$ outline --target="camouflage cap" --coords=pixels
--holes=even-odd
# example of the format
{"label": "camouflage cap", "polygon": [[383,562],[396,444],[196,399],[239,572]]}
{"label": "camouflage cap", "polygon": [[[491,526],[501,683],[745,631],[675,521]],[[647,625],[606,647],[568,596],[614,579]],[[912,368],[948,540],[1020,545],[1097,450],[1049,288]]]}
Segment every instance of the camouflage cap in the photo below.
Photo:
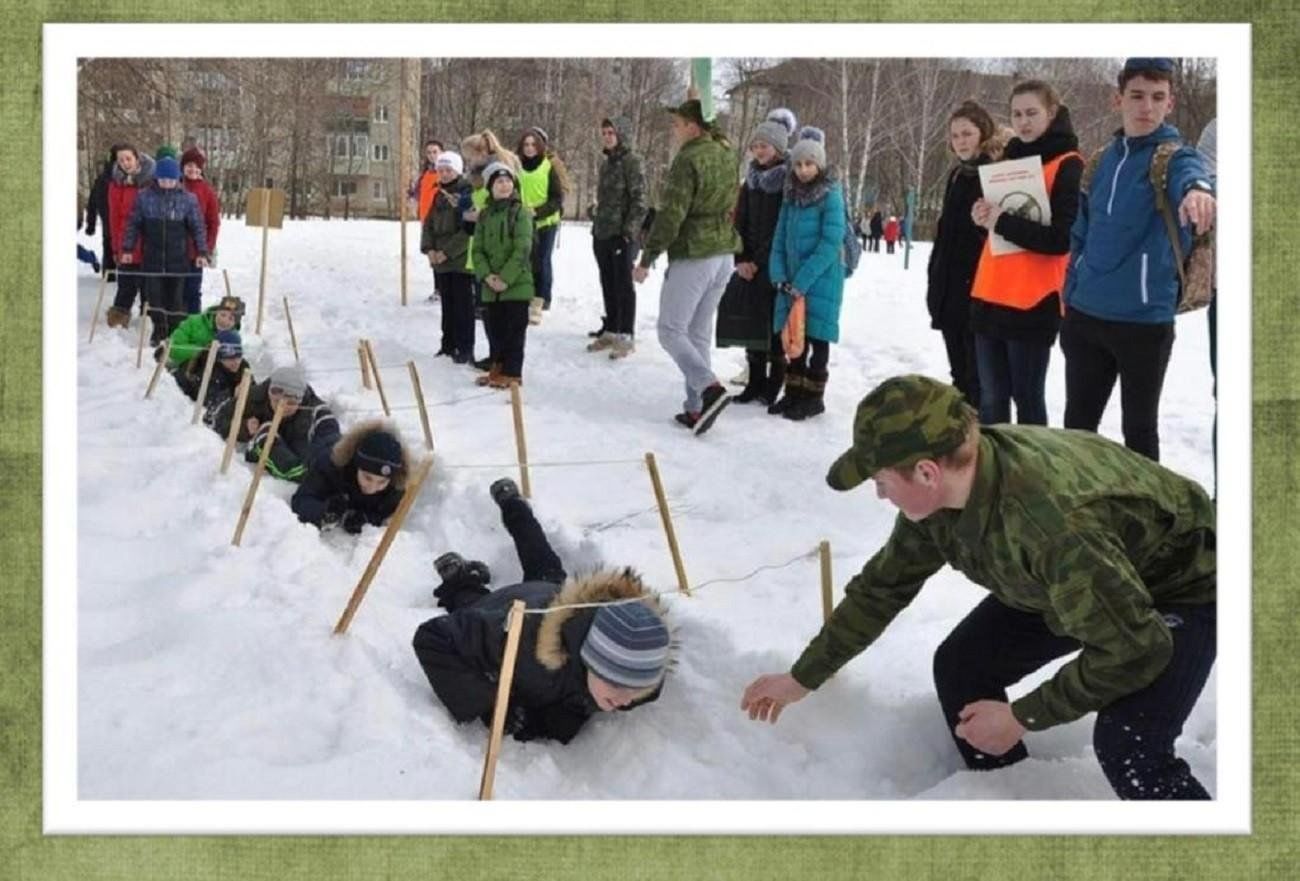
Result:
{"label": "camouflage cap", "polygon": [[836,490],[848,490],[870,478],[881,468],[906,466],[925,458],[933,458],[952,452],[965,440],[969,422],[974,412],[954,387],[928,377],[913,374],[890,378],[873,389],[858,405],[854,422],[853,446],[836,460],[827,474],[827,483]]}

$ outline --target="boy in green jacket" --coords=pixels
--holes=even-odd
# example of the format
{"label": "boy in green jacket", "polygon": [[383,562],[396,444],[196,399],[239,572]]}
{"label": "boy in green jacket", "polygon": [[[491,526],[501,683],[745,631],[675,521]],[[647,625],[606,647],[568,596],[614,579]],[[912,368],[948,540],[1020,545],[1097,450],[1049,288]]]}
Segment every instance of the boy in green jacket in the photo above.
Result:
{"label": "boy in green jacket", "polygon": [[[933,671],[939,700],[961,755],[970,769],[997,769],[1028,757],[1021,736],[1096,713],[1093,748],[1110,784],[1122,799],[1208,799],[1208,794],[1173,747],[1207,680],[1216,652],[1216,542],[1214,506],[1201,486],[1128,449],[1089,433],[1020,425],[979,426],[977,416],[954,387],[916,375],[889,378],[863,399],[856,412],[853,447],[835,462],[826,479],[833,489],[848,490],[868,479],[900,512],[888,542],[845,587],[845,598],[788,673],[762,675],[745,690],[741,705],[751,718],[776,721],[784,706],[804,698],[877,638],[945,563],[991,592],[938,646]],[[1049,679],[1012,703],[1005,689],[1048,662],[1078,652]]]}
{"label": "boy in green jacket", "polygon": [[207,350],[219,332],[227,330],[239,330],[245,306],[239,297],[226,296],[216,305],[198,314],[189,316],[177,326],[170,336],[171,344],[168,367],[175,373],[180,367],[186,375],[202,373]]}
{"label": "boy in green jacket", "polygon": [[514,173],[503,163],[493,162],[484,169],[483,179],[491,198],[478,218],[472,243],[472,263],[479,282],[485,311],[484,324],[489,342],[490,373],[475,380],[479,384],[503,389],[521,382],[530,303],[535,293],[530,259],[533,237],[533,226],[530,212],[523,210]]}

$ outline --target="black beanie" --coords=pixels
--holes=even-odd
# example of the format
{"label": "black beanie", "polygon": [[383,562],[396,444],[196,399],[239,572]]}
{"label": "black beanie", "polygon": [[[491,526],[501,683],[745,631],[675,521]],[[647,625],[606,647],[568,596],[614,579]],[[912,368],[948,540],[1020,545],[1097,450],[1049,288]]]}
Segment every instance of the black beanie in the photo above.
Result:
{"label": "black beanie", "polygon": [[403,454],[401,444],[394,435],[384,430],[376,430],[365,436],[358,445],[353,460],[357,468],[379,476],[390,477],[403,468]]}

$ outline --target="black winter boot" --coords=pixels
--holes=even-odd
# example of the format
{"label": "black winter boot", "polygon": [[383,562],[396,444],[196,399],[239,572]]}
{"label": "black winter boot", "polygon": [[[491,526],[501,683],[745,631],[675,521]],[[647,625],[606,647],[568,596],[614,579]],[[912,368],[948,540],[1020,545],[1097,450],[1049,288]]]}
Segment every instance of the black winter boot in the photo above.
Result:
{"label": "black winter boot", "polygon": [[762,396],[765,401],[769,405],[777,401],[784,385],[786,374],[786,363],[783,352],[776,350],[769,355],[769,361],[767,387]]}
{"label": "black winter boot", "polygon": [[734,397],[734,403],[744,404],[757,400],[770,404],[770,399],[763,400],[768,390],[766,367],[767,357],[765,353],[759,352],[747,351],[748,379],[743,391]]}
{"label": "black winter boot", "polygon": [[784,385],[784,395],[777,401],[768,407],[768,413],[774,415],[783,415],[791,408],[797,405],[804,395],[804,381],[803,368],[792,364],[787,369]]}
{"label": "black winter boot", "polygon": [[801,421],[824,412],[824,393],[828,375],[828,371],[816,372],[810,372],[803,381],[803,394],[800,401],[789,409],[783,414],[784,418],[795,421]]}

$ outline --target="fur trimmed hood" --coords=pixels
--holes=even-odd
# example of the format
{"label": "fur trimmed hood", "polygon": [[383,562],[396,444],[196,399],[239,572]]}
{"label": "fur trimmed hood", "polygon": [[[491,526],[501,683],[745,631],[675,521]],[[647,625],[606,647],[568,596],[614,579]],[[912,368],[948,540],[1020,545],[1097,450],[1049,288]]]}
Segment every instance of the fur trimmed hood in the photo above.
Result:
{"label": "fur trimmed hood", "polygon": [[[575,604],[598,603],[641,597],[646,605],[663,617],[665,610],[657,597],[650,593],[637,573],[630,568],[607,569],[568,578],[546,607]],[[548,670],[560,670],[569,660],[569,652],[563,641],[563,627],[575,614],[595,611],[590,609],[564,609],[550,614],[544,615],[538,629],[535,654],[540,664]]]}
{"label": "fur trimmed hood", "polygon": [[786,183],[786,178],[790,171],[788,159],[782,158],[782,160],[766,168],[759,166],[756,161],[751,160],[746,171],[746,184],[752,190],[772,194],[781,193]]}
{"label": "fur trimmed hood", "polygon": [[840,184],[838,170],[833,166],[828,166],[823,173],[811,182],[806,184],[799,180],[791,164],[785,183],[784,199],[800,206],[812,205],[822,200],[832,187]]}
{"label": "fur trimmed hood", "polygon": [[402,445],[402,459],[403,463],[401,471],[393,475],[389,487],[398,491],[404,491],[406,481],[412,470],[411,452],[409,446],[403,442],[400,432],[394,424],[381,419],[362,421],[349,429],[334,445],[330,453],[331,463],[341,469],[348,467],[351,463],[361,440],[375,431],[384,430],[392,434]]}

